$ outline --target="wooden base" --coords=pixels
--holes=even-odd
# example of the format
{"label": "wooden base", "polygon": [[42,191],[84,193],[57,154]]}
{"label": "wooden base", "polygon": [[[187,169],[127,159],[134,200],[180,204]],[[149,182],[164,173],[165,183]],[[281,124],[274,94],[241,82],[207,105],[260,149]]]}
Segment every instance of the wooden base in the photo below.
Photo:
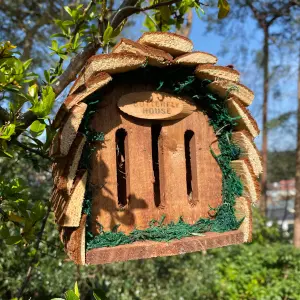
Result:
{"label": "wooden base", "polygon": [[201,251],[208,249],[223,247],[225,246],[243,243],[243,232],[237,230],[235,231],[220,233],[209,232],[202,236],[197,236],[184,238],[180,240],[174,240],[170,242],[154,242],[152,241],[138,242],[131,244],[112,247],[98,248],[87,251],[86,256],[86,264],[104,264],[132,260],[152,258],[162,256],[170,256]]}

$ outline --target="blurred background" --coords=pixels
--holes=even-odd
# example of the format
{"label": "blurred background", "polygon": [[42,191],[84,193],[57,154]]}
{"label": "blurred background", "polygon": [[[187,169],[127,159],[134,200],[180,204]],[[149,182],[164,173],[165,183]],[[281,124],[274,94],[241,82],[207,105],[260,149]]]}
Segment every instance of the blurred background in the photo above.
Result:
{"label": "blurred background", "polygon": [[[297,111],[300,87],[300,45],[299,41],[300,23],[299,9],[273,13],[274,2],[282,4],[289,1],[261,1],[231,0],[231,12],[226,19],[217,20],[216,2],[208,3],[204,14],[189,13],[180,33],[189,37],[194,43],[194,49],[211,53],[218,56],[220,65],[233,65],[241,74],[241,81],[255,92],[255,98],[250,110],[269,139],[265,143],[261,134],[256,140],[259,149],[267,160],[267,170],[263,176],[263,208],[254,208],[254,230],[253,243],[168,258],[161,258],[99,266],[78,267],[68,261],[58,238],[58,233],[52,216],[47,224],[46,233],[41,244],[41,253],[23,299],[49,299],[60,296],[77,281],[83,299],[92,299],[92,289],[103,299],[300,299],[300,251],[293,246],[296,190],[296,165],[297,131]],[[32,70],[37,73],[53,64],[54,57],[49,55],[49,36],[57,31],[53,20],[65,16],[64,5],[72,5],[71,1],[57,0],[46,1],[12,0],[1,0],[0,5],[0,40],[8,40],[17,45],[24,61],[33,57]],[[29,187],[30,201],[48,201],[52,184],[50,171],[46,163],[37,156],[29,155],[24,152],[0,165],[0,176],[7,179],[19,176]],[[20,287],[27,271],[28,265],[35,253],[35,248],[30,246],[21,250],[19,246],[11,246],[1,243],[0,272],[0,299],[12,299]],[[121,36],[136,40],[147,28],[143,27],[144,15],[139,15],[130,19]],[[66,89],[55,104],[54,114],[68,92]],[[257,2],[258,11],[253,10],[252,3]],[[268,106],[263,109],[267,91]],[[76,5],[88,1],[73,1]]]}

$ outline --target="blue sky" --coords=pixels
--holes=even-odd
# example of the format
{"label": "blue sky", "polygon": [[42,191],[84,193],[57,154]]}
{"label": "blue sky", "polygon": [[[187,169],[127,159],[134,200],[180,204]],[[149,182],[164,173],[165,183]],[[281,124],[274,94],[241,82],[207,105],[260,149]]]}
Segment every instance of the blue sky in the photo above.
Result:
{"label": "blue sky", "polygon": [[[205,51],[218,56],[218,65],[224,65],[233,64],[237,70],[241,73],[241,82],[251,88],[255,94],[255,100],[249,108],[261,127],[262,111],[262,88],[263,90],[262,79],[263,73],[256,65],[254,61],[257,51],[261,50],[263,37],[262,31],[256,26],[256,21],[252,19],[250,15],[246,17],[242,26],[243,31],[242,38],[235,39],[230,36],[221,36],[213,32],[207,33],[205,29],[206,25],[204,16],[201,20],[194,15],[192,28],[190,38],[193,41],[195,50]],[[280,54],[276,47],[270,46],[270,69],[275,65],[289,65],[291,69],[287,74],[279,72],[275,78],[270,84],[269,105],[268,113],[270,120],[285,112],[297,110],[297,79],[298,53],[288,52],[283,55]],[[285,124],[285,129],[276,129],[269,132],[269,147],[275,150],[279,150],[295,148],[295,142],[296,126],[295,117]],[[248,60],[242,60],[241,57],[237,57],[237,50],[241,44],[248,49],[249,53]],[[274,92],[279,88],[281,94],[279,99],[273,97]],[[255,140],[259,147],[261,146],[261,136]],[[221,53],[224,48],[229,48],[229,52],[225,55]],[[224,27],[228,22],[224,18]]]}

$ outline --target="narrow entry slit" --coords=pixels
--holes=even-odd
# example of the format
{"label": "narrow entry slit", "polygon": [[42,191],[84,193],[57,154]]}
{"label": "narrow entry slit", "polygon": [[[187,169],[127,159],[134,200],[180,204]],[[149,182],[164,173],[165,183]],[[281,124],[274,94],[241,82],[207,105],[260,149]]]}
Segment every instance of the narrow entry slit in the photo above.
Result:
{"label": "narrow entry slit", "polygon": [[151,126],[151,130],[152,150],[152,163],[154,178],[153,189],[154,187],[154,195],[155,207],[159,207],[161,203],[160,188],[159,164],[159,139],[162,127],[160,124],[152,124]]}
{"label": "narrow entry slit", "polygon": [[127,154],[125,150],[125,146],[127,137],[127,133],[126,130],[121,128],[116,131],[115,141],[116,143],[116,160],[117,184],[118,202],[119,206],[123,206],[122,207],[127,205],[127,200],[126,179],[126,162],[125,158]]}
{"label": "narrow entry slit", "polygon": [[191,153],[191,143],[193,139],[194,135],[194,132],[190,130],[187,130],[185,133],[184,137],[185,147],[185,151],[186,171],[186,185],[188,200],[191,201],[193,200],[193,187],[192,168],[192,155],[196,155],[193,153]]}

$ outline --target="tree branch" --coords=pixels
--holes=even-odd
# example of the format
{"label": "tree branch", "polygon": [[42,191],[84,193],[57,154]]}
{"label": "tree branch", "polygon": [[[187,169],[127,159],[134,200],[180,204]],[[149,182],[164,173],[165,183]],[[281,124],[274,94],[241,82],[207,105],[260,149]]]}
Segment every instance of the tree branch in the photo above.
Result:
{"label": "tree branch", "polygon": [[40,151],[33,149],[22,143],[17,140],[13,140],[13,143],[20,147],[21,148],[25,150],[40,156],[45,159],[51,160],[51,158],[47,155]]}
{"label": "tree branch", "polygon": [[16,138],[18,136],[25,130],[36,120],[37,120],[37,115],[36,117],[35,113],[30,110],[29,110],[23,114],[21,114],[17,121],[22,124],[16,130],[14,137]]}
{"label": "tree branch", "polygon": [[[160,2],[149,6],[143,7],[137,7],[133,5],[123,6],[125,7],[120,7],[120,8],[112,18],[111,25],[113,28],[117,28],[123,21],[124,20],[130,16],[136,13],[154,9],[159,7],[166,6],[170,5],[174,3],[180,2],[182,0],[168,0],[170,1]],[[137,1],[131,1],[134,2],[139,2]]]}
{"label": "tree branch", "polygon": [[284,5],[279,9],[275,12],[273,13],[273,17],[268,21],[267,22],[268,26],[271,26],[275,20],[279,18],[280,17],[284,16],[285,14],[289,12],[290,8],[297,5],[296,1],[290,1]]}
{"label": "tree branch", "polygon": [[122,3],[115,13],[111,16],[110,21],[111,26],[115,29],[116,28],[129,16],[131,15],[126,11],[129,6],[131,8],[138,4],[139,0],[126,0],[122,2]]}
{"label": "tree branch", "polygon": [[252,0],[247,0],[246,3],[250,8],[252,11],[255,18],[258,22],[261,28],[265,29],[266,25],[267,27],[266,20],[266,13],[262,12],[264,13],[259,12],[253,4]]}
{"label": "tree branch", "polygon": [[88,44],[80,53],[73,58],[68,66],[59,78],[52,86],[53,90],[57,96],[67,87],[69,83],[75,80],[77,75],[84,66],[89,58],[94,55],[99,48],[100,44],[100,43],[96,42],[94,43]]}

